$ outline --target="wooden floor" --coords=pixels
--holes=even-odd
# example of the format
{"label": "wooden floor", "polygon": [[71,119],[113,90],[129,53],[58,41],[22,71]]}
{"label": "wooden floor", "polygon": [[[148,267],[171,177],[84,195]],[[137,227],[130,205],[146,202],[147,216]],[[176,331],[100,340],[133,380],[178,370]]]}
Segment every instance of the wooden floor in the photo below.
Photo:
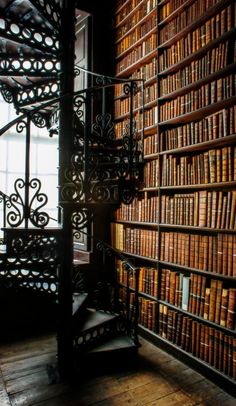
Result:
{"label": "wooden floor", "polygon": [[217,406],[236,406],[236,400],[199,374],[153,345],[141,339],[142,346],[139,350],[139,356],[137,365],[126,370],[99,374],[95,376],[88,376],[84,374],[74,385],[63,383],[49,384],[46,366],[51,363],[55,363],[56,346],[55,335],[49,334],[43,336],[0,345],[0,406],[7,406],[11,405],[18,406],[28,405],[49,406],[88,406],[92,405],[101,406],[176,406],[204,405]]}

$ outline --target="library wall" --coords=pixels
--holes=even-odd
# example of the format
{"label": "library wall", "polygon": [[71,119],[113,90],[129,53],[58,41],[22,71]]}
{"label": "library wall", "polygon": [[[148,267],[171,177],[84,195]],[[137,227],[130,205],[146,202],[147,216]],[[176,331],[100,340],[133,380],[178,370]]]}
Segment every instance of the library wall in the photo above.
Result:
{"label": "library wall", "polygon": [[[236,5],[233,0],[117,0],[116,5],[115,21],[116,75],[120,78],[144,79],[144,86],[139,85],[134,104],[134,115],[137,134],[143,129],[144,174],[143,185],[130,205],[122,204],[116,212],[111,226],[112,244],[133,259],[140,270],[139,289],[140,311],[139,319],[140,329],[148,337],[156,342],[165,343],[177,353],[184,356],[231,386],[236,384],[236,149],[236,102],[235,79],[236,57],[235,35]],[[124,96],[122,86],[117,86],[114,103],[117,137],[122,137],[127,125],[130,106],[128,98]],[[117,262],[118,279],[122,288],[130,277],[130,288],[134,290],[134,275],[128,275],[121,262]],[[140,108],[144,97],[144,109]]]}

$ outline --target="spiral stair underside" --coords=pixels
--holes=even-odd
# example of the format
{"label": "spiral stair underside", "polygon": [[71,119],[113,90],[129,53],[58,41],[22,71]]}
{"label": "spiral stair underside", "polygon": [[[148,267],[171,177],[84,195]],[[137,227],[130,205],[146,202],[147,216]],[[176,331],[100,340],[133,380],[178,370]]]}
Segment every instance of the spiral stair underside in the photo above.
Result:
{"label": "spiral stair underside", "polygon": [[[60,65],[61,45],[60,31],[61,17],[60,0],[0,0],[0,90],[6,103],[13,103],[17,113],[26,114],[36,109],[45,119],[49,124],[59,96],[61,67]],[[123,350],[126,356],[130,350],[133,355],[137,349],[137,345],[132,338],[128,337],[121,327],[120,316],[112,312],[93,308],[88,299],[89,295],[74,291],[71,299],[72,305],[72,310],[74,342],[74,348],[79,355],[81,361],[86,361],[85,355],[93,356],[97,353],[101,354],[118,352],[119,356]],[[7,276],[9,281],[20,286],[25,286],[29,289],[37,286],[37,283],[47,283],[54,288],[58,282],[55,272],[51,279],[50,270],[44,262],[37,269],[37,261],[27,265],[26,257],[16,259],[13,254],[9,255],[7,246],[6,253],[1,253],[0,276],[0,282],[5,280],[6,272],[4,267],[7,263]],[[53,297],[55,293],[51,288],[47,290]],[[31,278],[30,282],[26,279],[29,274]],[[51,100],[57,101],[50,105]],[[5,230],[7,237],[9,231]]]}

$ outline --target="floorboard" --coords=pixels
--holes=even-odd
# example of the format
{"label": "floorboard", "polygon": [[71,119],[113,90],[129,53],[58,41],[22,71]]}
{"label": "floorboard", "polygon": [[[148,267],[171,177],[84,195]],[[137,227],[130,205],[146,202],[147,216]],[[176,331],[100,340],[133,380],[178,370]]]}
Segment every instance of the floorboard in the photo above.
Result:
{"label": "floorboard", "polygon": [[123,370],[114,368],[108,372],[104,371],[96,374],[82,374],[72,385],[65,382],[50,384],[47,373],[47,365],[51,364],[56,362],[56,343],[55,334],[50,333],[45,335],[7,343],[0,344],[0,406],[7,406],[147,406],[236,406],[236,400],[228,394],[198,373],[176,359],[150,343],[142,339],[137,362]]}

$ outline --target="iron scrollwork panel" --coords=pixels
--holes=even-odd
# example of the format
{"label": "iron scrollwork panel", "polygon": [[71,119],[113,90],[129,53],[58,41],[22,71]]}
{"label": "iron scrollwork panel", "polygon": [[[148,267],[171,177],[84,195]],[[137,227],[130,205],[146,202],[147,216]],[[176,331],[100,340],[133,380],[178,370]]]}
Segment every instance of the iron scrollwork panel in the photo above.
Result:
{"label": "iron scrollwork panel", "polygon": [[5,230],[6,238],[6,244],[7,250],[6,255],[1,258],[0,267],[0,280],[2,284],[21,286],[28,287],[35,290],[39,290],[50,293],[56,294],[58,286],[58,273],[60,266],[60,252],[61,254],[60,237],[57,230],[54,234],[54,231],[31,229],[9,229]]}
{"label": "iron scrollwork panel", "polygon": [[[27,219],[31,221],[32,225],[42,228],[46,226],[49,222],[49,215],[44,211],[40,211],[47,203],[48,199],[46,194],[40,192],[41,188],[41,183],[39,179],[35,178],[31,179],[28,185],[23,179],[19,178],[15,181],[14,186],[15,192],[10,195],[9,198],[7,216],[6,214],[7,224],[11,227],[18,227],[25,224],[24,223]],[[21,192],[25,190],[25,188],[35,190],[28,205],[25,202]],[[35,203],[38,204],[36,208],[34,208]]]}

